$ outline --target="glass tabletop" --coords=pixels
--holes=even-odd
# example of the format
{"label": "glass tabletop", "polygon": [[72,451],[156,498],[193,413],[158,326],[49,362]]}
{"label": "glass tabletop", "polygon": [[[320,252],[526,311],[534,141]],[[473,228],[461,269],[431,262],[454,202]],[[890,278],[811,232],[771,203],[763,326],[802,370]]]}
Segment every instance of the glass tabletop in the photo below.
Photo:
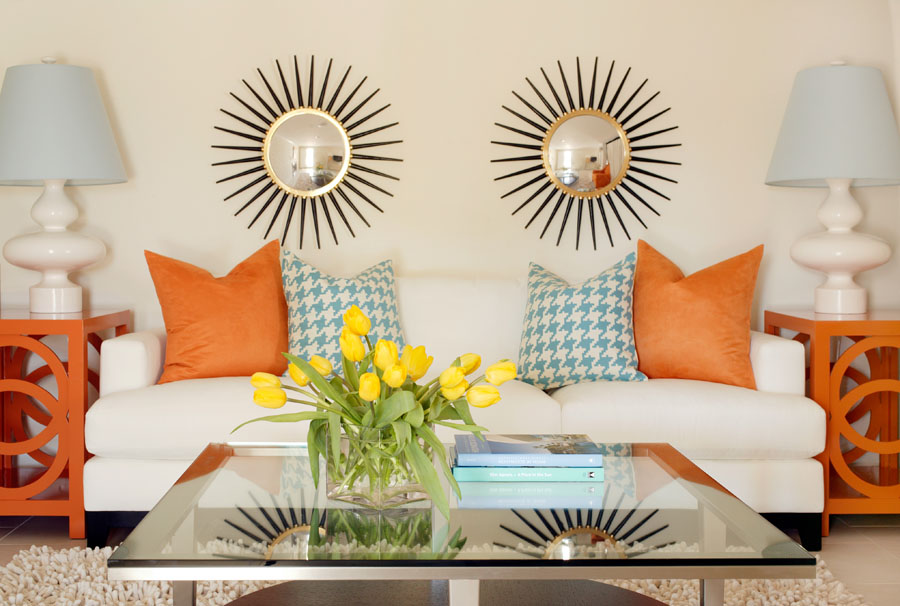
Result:
{"label": "glass tabletop", "polygon": [[[460,482],[461,499],[451,493],[449,520],[425,500],[392,510],[374,511],[325,498],[324,482],[314,486],[305,444],[210,444],[173,487],[115,551],[108,562],[111,578],[211,579],[224,578],[321,578],[326,568],[333,578],[352,578],[346,570],[366,568],[381,578],[415,578],[413,567],[434,578],[487,578],[504,570],[505,577],[533,578],[535,570],[567,569],[566,578],[741,578],[814,576],[815,558],[709,477],[674,448],[665,444],[603,444],[603,482]],[[190,573],[176,574],[177,569],[190,569]]]}

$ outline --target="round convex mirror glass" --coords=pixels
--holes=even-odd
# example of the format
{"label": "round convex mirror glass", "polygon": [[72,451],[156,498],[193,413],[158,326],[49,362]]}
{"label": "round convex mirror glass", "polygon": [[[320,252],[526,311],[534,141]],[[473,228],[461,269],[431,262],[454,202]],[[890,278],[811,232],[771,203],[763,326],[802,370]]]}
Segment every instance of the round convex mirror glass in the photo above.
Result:
{"label": "round convex mirror glass", "polygon": [[[544,162],[550,177],[557,186],[571,194],[581,197],[594,197],[611,190],[622,178],[627,168],[629,153],[628,143],[621,128],[600,112],[594,113],[585,113],[564,119],[550,134],[549,144],[544,147]],[[588,112],[596,110],[582,110]]]}
{"label": "round convex mirror glass", "polygon": [[337,120],[325,112],[309,108],[301,108],[287,113],[273,123],[264,140],[264,159],[266,168],[273,180],[284,190],[298,196],[311,197],[324,194],[339,184],[346,172],[349,165],[350,146],[348,134]]}

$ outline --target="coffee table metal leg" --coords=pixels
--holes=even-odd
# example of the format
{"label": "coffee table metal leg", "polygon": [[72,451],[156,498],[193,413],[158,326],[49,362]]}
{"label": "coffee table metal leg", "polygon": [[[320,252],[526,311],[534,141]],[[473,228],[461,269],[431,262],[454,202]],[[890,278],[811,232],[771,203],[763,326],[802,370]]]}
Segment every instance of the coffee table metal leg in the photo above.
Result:
{"label": "coffee table metal leg", "polygon": [[196,594],[196,581],[175,581],[172,583],[173,587],[173,602],[174,606],[195,606]]}
{"label": "coffee table metal leg", "polygon": [[725,602],[724,597],[725,579],[700,579],[700,606],[724,606]]}
{"label": "coffee table metal leg", "polygon": [[449,606],[477,606],[479,603],[479,580],[449,580]]}

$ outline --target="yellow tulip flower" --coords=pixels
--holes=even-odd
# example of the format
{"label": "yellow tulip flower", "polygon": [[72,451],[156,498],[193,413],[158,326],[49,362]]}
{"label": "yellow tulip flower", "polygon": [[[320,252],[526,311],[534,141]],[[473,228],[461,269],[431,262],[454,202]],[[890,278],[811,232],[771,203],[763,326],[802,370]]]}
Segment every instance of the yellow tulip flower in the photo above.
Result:
{"label": "yellow tulip flower", "polygon": [[352,362],[360,362],[365,356],[365,348],[359,336],[345,326],[342,331],[339,340],[340,348],[344,356]]}
{"label": "yellow tulip flower", "polygon": [[517,375],[517,371],[514,363],[510,361],[502,361],[494,364],[487,368],[485,375],[487,381],[492,384],[498,386],[510,380],[515,379]]}
{"label": "yellow tulip flower", "polygon": [[396,344],[389,340],[379,339],[376,343],[375,348],[374,365],[380,369],[385,370],[399,361],[397,348]]}
{"label": "yellow tulip flower", "polygon": [[374,373],[365,373],[359,377],[359,395],[363,400],[371,402],[372,401],[379,397],[381,389],[379,377]]}
{"label": "yellow tulip flower", "polygon": [[408,373],[406,367],[401,364],[393,364],[384,370],[382,377],[382,380],[388,385],[393,388],[398,388],[402,386],[406,379]]}
{"label": "yellow tulip flower", "polygon": [[419,346],[414,348],[409,345],[405,345],[402,354],[400,361],[408,370],[409,376],[411,380],[416,381],[425,375],[433,361],[433,357],[427,355],[424,346]]}
{"label": "yellow tulip flower", "polygon": [[467,353],[460,356],[460,364],[467,376],[477,370],[481,364],[481,357],[477,354],[471,353]]}
{"label": "yellow tulip flower", "polygon": [[446,399],[453,402],[463,396],[469,386],[468,382],[464,379],[453,387],[442,387],[441,392]]}
{"label": "yellow tulip flower", "polygon": [[288,372],[290,377],[299,387],[304,387],[310,383],[310,380],[296,364],[291,363],[288,368]]}
{"label": "yellow tulip flower", "polygon": [[465,373],[462,367],[454,366],[450,366],[441,373],[439,377],[439,381],[442,388],[453,388],[465,381]]}
{"label": "yellow tulip flower", "polygon": [[251,385],[256,388],[265,387],[270,387],[281,388],[281,382],[279,378],[271,373],[261,372],[256,372],[251,377]]}
{"label": "yellow tulip flower", "polygon": [[367,335],[371,327],[371,321],[356,305],[352,305],[343,315],[343,319],[345,324],[352,332],[358,336],[363,336]]}
{"label": "yellow tulip flower", "polygon": [[492,385],[477,385],[466,391],[466,399],[469,404],[480,408],[484,408],[496,403],[501,399],[498,389]]}
{"label": "yellow tulip flower", "polygon": [[253,398],[255,404],[263,407],[275,409],[284,406],[287,400],[287,395],[283,389],[274,387],[260,387],[255,390]]}
{"label": "yellow tulip flower", "polygon": [[329,375],[333,369],[331,362],[322,356],[314,355],[309,359],[309,363],[322,377]]}

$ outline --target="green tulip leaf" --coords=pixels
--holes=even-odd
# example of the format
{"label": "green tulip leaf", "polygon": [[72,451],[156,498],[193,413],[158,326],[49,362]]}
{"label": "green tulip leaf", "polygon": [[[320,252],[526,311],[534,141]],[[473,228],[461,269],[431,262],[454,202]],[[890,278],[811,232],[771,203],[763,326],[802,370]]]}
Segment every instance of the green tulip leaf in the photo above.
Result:
{"label": "green tulip leaf", "polygon": [[421,426],[424,421],[424,410],[419,406],[417,406],[408,412],[404,416],[404,420],[412,426],[417,428]]}
{"label": "green tulip leaf", "polygon": [[434,399],[428,411],[427,418],[429,422],[439,418],[441,418],[441,414],[444,408],[444,402],[439,399]]}
{"label": "green tulip leaf", "polygon": [[404,421],[395,421],[390,424],[394,430],[399,450],[403,450],[409,442],[411,440],[412,432],[410,424]]}
{"label": "green tulip leaf", "polygon": [[372,422],[374,417],[374,413],[371,409],[367,407],[366,411],[362,417],[361,426],[368,427],[372,426]]}
{"label": "green tulip leaf", "polygon": [[471,425],[475,425],[473,418],[472,418],[468,403],[464,398],[460,398],[454,402],[452,406],[459,414],[462,420],[466,422],[466,424]]}
{"label": "green tulip leaf", "polygon": [[344,376],[353,391],[358,391],[359,387],[359,376],[355,364],[351,362],[342,353],[341,359]]}
{"label": "green tulip leaf", "polygon": [[327,421],[328,429],[330,452],[333,453],[339,453],[341,446],[341,420],[340,416],[332,412],[329,412]]}
{"label": "green tulip leaf", "polygon": [[451,428],[456,430],[474,432],[472,433],[485,432],[489,430],[484,427],[476,425],[472,425],[446,422],[446,421],[437,420],[433,423]]}
{"label": "green tulip leaf", "polygon": [[455,408],[448,402],[442,399],[440,406],[440,414],[435,415],[434,422],[441,420],[457,420],[461,421],[463,420]]}
{"label": "green tulip leaf", "polygon": [[449,505],[432,462],[422,449],[416,440],[412,440],[404,450],[418,480],[423,486],[437,508],[445,518],[449,520]]}
{"label": "green tulip leaf", "polygon": [[318,486],[319,470],[319,455],[324,452],[320,447],[320,437],[327,421],[323,419],[311,420],[307,436],[307,446],[310,469],[314,481],[314,485]]}
{"label": "green tulip leaf", "polygon": [[327,413],[316,411],[303,411],[305,412],[290,413],[261,417],[249,420],[242,423],[233,429],[231,434],[247,424],[259,421],[278,422],[294,422],[317,419],[322,419],[327,417]]}
{"label": "green tulip leaf", "polygon": [[461,498],[461,492],[457,482],[453,476],[452,471],[448,463],[446,450],[438,437],[430,427],[423,425],[415,430],[417,435],[423,439],[434,451],[442,467],[444,474],[457,496]]}
{"label": "green tulip leaf", "polygon": [[416,400],[409,392],[401,391],[397,391],[384,401],[376,405],[375,410],[374,427],[383,427],[398,419],[408,412],[418,407]]}

